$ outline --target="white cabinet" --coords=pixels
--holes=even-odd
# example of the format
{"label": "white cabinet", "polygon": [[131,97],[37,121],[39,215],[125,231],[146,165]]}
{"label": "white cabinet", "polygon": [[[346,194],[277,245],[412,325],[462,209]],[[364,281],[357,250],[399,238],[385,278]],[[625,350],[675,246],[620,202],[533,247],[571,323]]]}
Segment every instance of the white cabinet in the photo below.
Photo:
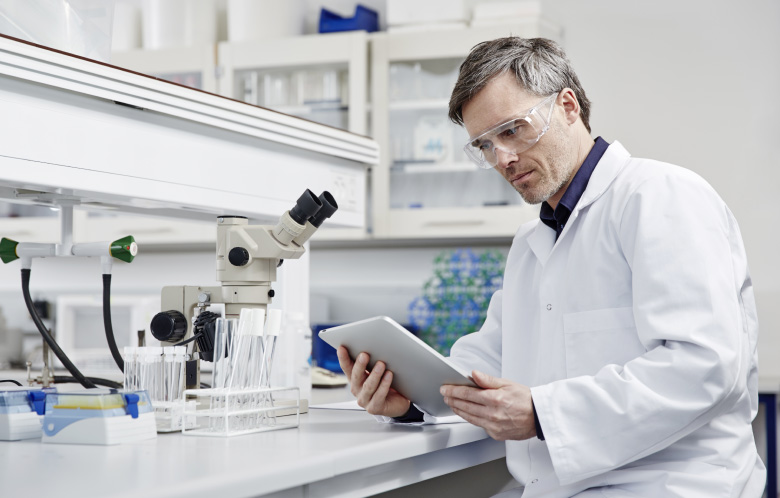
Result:
{"label": "white cabinet", "polygon": [[366,204],[365,179],[367,165],[377,162],[378,146],[368,138],[133,73],[0,37],[0,114],[16,118],[0,122],[0,190],[0,196],[12,200],[21,192],[32,192],[42,204],[76,201],[82,205],[213,223],[216,216],[226,214],[239,215],[262,221],[275,221],[307,187],[316,192],[341,188],[341,208],[328,222],[333,226],[364,228]]}
{"label": "white cabinet", "polygon": [[213,44],[200,47],[175,48],[159,50],[136,50],[111,53],[111,64],[120,67],[190,87],[213,93],[217,91],[216,76],[216,48]]}
{"label": "white cabinet", "polygon": [[269,40],[219,44],[218,55],[221,77],[219,81],[219,93],[224,96],[360,134],[366,135],[367,47],[367,33],[360,31],[306,36]]}
{"label": "white cabinet", "polygon": [[521,25],[438,31],[376,34],[371,37],[372,134],[383,152],[379,164],[372,172],[372,202],[374,235],[379,238],[455,238],[512,236],[520,224],[538,215],[538,208],[525,205],[513,188],[497,172],[481,170],[469,162],[462,149],[468,138],[464,129],[448,120],[448,100],[456,79],[459,66],[471,48],[480,42],[512,34],[527,37],[560,38],[559,31],[540,20]]}

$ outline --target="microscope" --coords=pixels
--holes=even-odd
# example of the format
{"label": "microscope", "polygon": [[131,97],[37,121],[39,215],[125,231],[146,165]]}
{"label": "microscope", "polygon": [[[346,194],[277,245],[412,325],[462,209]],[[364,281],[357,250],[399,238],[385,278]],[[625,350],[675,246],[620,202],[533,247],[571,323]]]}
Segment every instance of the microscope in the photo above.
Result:
{"label": "microscope", "polygon": [[195,358],[187,363],[186,385],[188,389],[199,388],[199,359],[213,362],[215,322],[222,315],[207,309],[213,305],[224,305],[224,318],[238,318],[242,308],[267,308],[275,294],[270,285],[276,280],[277,269],[285,259],[298,259],[305,253],[304,244],[328,217],[339,208],[332,195],[326,191],[317,198],[308,188],[292,208],[283,214],[276,225],[249,225],[247,218],[240,216],[219,216],[217,222],[216,272],[220,286],[165,286],[161,293],[161,312],[154,317],[150,325],[152,335],[166,346],[196,339],[198,352]]}

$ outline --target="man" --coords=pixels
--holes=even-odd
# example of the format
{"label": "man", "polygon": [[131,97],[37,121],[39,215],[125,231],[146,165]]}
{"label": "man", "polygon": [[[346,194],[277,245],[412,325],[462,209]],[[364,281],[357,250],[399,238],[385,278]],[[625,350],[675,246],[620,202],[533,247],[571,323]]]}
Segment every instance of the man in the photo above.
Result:
{"label": "man", "polygon": [[[590,138],[589,101],[562,50],[550,40],[509,37],[476,45],[463,64],[450,103],[450,119],[465,126],[471,138],[464,150],[481,167],[496,169],[529,204],[541,203],[540,220],[522,226],[514,238],[507,261],[503,289],[493,296],[482,330],[462,338],[452,347],[451,361],[469,370],[481,389],[444,385],[440,391],[455,413],[507,444],[507,466],[525,489],[523,496],[760,497],[767,473],[757,454],[750,424],[757,411],[757,319],[744,248],[735,218],[710,186],[696,174],[672,165],[632,157],[619,143]],[[370,412],[404,422],[423,418],[418,410],[389,386],[393,375],[380,363],[367,375],[367,353],[360,353],[354,362],[343,347],[338,355],[360,404]]]}

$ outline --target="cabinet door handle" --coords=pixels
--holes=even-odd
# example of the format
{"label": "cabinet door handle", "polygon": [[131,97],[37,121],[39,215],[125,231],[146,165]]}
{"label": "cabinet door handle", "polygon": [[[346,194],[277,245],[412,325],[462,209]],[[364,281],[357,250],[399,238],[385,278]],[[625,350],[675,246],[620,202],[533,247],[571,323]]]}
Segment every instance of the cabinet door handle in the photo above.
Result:
{"label": "cabinet door handle", "polygon": [[481,225],[485,224],[485,220],[437,220],[423,223],[424,226],[433,227],[442,227],[465,226],[474,226]]}

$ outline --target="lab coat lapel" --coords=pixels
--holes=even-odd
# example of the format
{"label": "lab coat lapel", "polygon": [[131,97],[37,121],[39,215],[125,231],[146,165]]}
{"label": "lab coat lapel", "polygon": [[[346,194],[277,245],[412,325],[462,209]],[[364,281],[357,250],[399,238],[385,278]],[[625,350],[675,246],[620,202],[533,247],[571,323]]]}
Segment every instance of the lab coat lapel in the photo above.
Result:
{"label": "lab coat lapel", "polygon": [[[571,215],[559,239],[564,238],[579,215],[580,211],[591,204],[604,193],[630,158],[630,153],[616,140],[605,152],[594,171],[580,200]],[[556,245],[555,232],[542,223],[538,223],[533,232],[528,236],[527,241],[530,247],[542,266],[545,265]]]}
{"label": "lab coat lapel", "polygon": [[581,210],[590,205],[604,193],[630,158],[629,152],[617,140],[607,148],[607,149],[592,174],[585,191],[571,214],[567,223],[559,238],[559,240],[566,236],[572,226],[578,217]]}
{"label": "lab coat lapel", "polygon": [[542,266],[546,263],[555,244],[555,232],[542,223],[537,223],[537,225],[532,233],[528,236],[527,241],[530,247]]}
{"label": "lab coat lapel", "polygon": [[592,174],[585,191],[576,206],[572,214],[573,216],[579,211],[592,203],[604,193],[630,158],[630,153],[618,142],[616,141],[608,147]]}

